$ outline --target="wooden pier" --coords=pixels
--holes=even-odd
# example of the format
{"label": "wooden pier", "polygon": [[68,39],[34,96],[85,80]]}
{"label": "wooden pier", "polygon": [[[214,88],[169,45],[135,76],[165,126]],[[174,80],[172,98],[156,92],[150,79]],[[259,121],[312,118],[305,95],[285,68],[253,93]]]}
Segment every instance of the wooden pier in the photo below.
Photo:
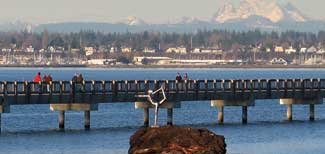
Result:
{"label": "wooden pier", "polygon": [[163,86],[165,90],[168,101],[160,107],[167,109],[167,124],[173,125],[173,108],[181,108],[181,102],[188,101],[211,101],[211,106],[219,108],[217,118],[219,124],[224,123],[224,110],[226,106],[237,106],[242,107],[242,121],[245,125],[248,120],[248,107],[255,106],[255,100],[276,99],[281,104],[287,106],[287,120],[292,121],[292,105],[310,105],[310,119],[312,122],[315,118],[315,105],[324,103],[322,100],[325,96],[325,79],[255,79],[253,80],[188,80],[180,82],[173,80],[131,80],[119,81],[115,80],[105,81],[85,81],[81,83],[75,83],[71,81],[54,81],[47,84],[42,82],[38,83],[23,81],[8,81],[0,82],[0,125],[1,123],[1,113],[10,113],[10,106],[15,105],[44,104],[50,104],[50,110],[59,112],[59,128],[64,130],[65,115],[65,111],[70,110],[75,110],[84,112],[85,120],[85,129],[90,129],[90,121],[91,111],[98,110],[98,103],[117,103],[134,102],[136,108],[140,108],[144,109],[144,125],[149,126],[149,108],[153,108],[145,99],[134,97],[137,95],[143,95],[147,94],[148,90],[155,90]]}

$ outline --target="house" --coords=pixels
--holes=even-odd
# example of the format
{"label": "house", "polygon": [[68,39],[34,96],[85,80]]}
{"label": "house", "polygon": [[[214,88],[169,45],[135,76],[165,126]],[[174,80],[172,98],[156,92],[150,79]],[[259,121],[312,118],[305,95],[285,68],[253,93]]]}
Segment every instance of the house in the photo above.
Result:
{"label": "house", "polygon": [[46,50],[44,49],[40,49],[39,52],[42,53],[46,52]]}
{"label": "house", "polygon": [[117,48],[115,47],[111,47],[109,52],[112,53],[113,53],[117,52]]}
{"label": "house", "polygon": [[282,58],[273,58],[270,62],[270,64],[275,65],[288,65],[288,62]]}
{"label": "house", "polygon": [[14,49],[14,52],[24,52],[24,50],[22,49],[16,49],[18,48]]}
{"label": "house", "polygon": [[59,46],[57,47],[56,48],[55,53],[62,53],[66,50],[64,49],[66,48]]}
{"label": "house", "polygon": [[28,47],[28,49],[27,47],[25,51],[28,52],[34,52],[34,48],[31,46]]}
{"label": "house", "polygon": [[296,53],[297,50],[295,49],[291,46],[290,48],[285,49],[285,53],[287,54]]}
{"label": "house", "polygon": [[313,46],[311,46],[311,47],[307,49],[307,53],[316,53],[317,51],[317,49]]}
{"label": "house", "polygon": [[124,47],[121,49],[122,53],[128,53],[132,52],[132,48],[126,47]]}
{"label": "house", "polygon": [[192,50],[192,53],[199,54],[210,53],[221,54],[222,52],[222,50],[215,48],[196,48]]}
{"label": "house", "polygon": [[95,51],[96,50],[92,47],[84,47],[84,49],[86,56],[88,56],[93,55],[93,54]]}
{"label": "house", "polygon": [[155,53],[155,49],[148,48],[144,48],[143,53]]}
{"label": "house", "polygon": [[55,52],[55,48],[53,46],[49,46],[48,49],[48,51],[52,53]]}
{"label": "house", "polygon": [[80,49],[76,48],[72,48],[71,51],[73,53],[79,53],[80,51]]}
{"label": "house", "polygon": [[194,48],[192,51],[192,53],[201,53],[201,49],[199,48]]}
{"label": "house", "polygon": [[133,58],[133,62],[136,64],[142,64],[143,59],[145,59],[149,60],[154,63],[159,63],[161,61],[168,60],[172,60],[172,58],[166,57],[148,57],[140,56],[136,56]]}
{"label": "house", "polygon": [[282,46],[275,46],[274,51],[280,53],[284,52],[284,50]]}
{"label": "house", "polygon": [[87,60],[87,64],[92,65],[107,65],[111,64],[116,63],[116,59],[89,59],[91,60]]}
{"label": "house", "polygon": [[306,53],[307,49],[307,48],[304,47],[300,49],[300,53]]}
{"label": "house", "polygon": [[187,52],[186,48],[182,47],[178,47],[176,48],[168,48],[166,51],[166,53],[173,53],[186,54]]}
{"label": "house", "polygon": [[325,49],[320,49],[315,53],[318,54],[324,54],[325,53]]}
{"label": "house", "polygon": [[13,50],[9,48],[4,48],[0,51],[5,52],[11,52]]}

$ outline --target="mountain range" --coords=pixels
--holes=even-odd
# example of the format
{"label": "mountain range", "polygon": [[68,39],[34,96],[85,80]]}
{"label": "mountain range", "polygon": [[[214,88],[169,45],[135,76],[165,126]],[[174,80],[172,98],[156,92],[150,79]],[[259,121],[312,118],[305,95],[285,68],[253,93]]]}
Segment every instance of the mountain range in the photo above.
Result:
{"label": "mountain range", "polygon": [[46,29],[51,32],[78,32],[82,30],[91,30],[105,32],[136,32],[148,30],[149,31],[174,32],[194,32],[200,29],[217,29],[240,30],[244,30],[259,29],[267,31],[280,31],[291,30],[311,32],[316,32],[320,30],[325,30],[325,21],[313,20],[305,15],[298,9],[290,3],[283,5],[278,4],[276,1],[264,0],[241,0],[237,7],[229,2],[224,2],[223,6],[213,15],[211,21],[206,21],[190,17],[182,17],[168,23],[156,24],[151,24],[146,22],[142,19],[134,16],[131,16],[126,19],[116,23],[81,22],[68,22],[34,25],[26,23],[20,22],[5,24],[0,24],[0,31],[7,31],[27,29],[36,32],[41,32]]}
{"label": "mountain range", "polygon": [[240,21],[246,20],[252,17],[256,17],[265,18],[265,19],[271,21],[269,22],[277,23],[283,21],[301,22],[305,22],[310,19],[304,15],[294,6],[290,3],[284,6],[279,5],[278,3],[274,1],[264,0],[242,0],[237,8],[229,2],[226,2],[222,8],[220,8],[218,12],[214,15],[213,20],[214,22],[221,23]]}

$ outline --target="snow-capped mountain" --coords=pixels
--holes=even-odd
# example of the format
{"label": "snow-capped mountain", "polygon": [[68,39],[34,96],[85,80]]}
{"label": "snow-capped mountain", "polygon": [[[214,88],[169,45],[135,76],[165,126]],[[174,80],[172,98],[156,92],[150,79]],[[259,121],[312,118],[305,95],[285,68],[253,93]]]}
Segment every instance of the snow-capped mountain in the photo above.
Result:
{"label": "snow-capped mountain", "polygon": [[184,16],[180,18],[176,18],[171,21],[168,22],[168,24],[175,24],[173,25],[178,24],[198,24],[202,22],[204,22],[198,19],[199,18],[192,17],[188,17]]}
{"label": "snow-capped mountain", "polygon": [[291,4],[289,2],[287,5],[283,6],[279,5],[276,1],[264,0],[241,0],[239,5],[240,6],[236,7],[232,4],[228,2],[225,3],[223,7],[219,9],[219,10],[214,16],[212,20],[214,22],[219,23],[223,23],[235,21],[240,21],[248,19],[254,16],[258,16],[269,20],[274,23],[279,23],[277,22],[285,21],[304,22],[308,20],[308,18],[304,15],[296,8]]}
{"label": "snow-capped mountain", "polygon": [[143,20],[139,18],[138,18],[135,16],[129,16],[126,20],[122,22],[122,23],[126,24],[130,26],[136,26],[143,25],[147,25],[147,23]]}

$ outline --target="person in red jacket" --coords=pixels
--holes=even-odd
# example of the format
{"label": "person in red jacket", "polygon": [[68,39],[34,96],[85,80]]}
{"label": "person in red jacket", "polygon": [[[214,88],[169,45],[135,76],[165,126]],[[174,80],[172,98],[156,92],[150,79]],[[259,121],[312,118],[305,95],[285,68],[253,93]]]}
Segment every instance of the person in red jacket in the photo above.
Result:
{"label": "person in red jacket", "polygon": [[33,82],[37,83],[35,84],[33,84],[33,88],[34,90],[32,91],[39,91],[41,87],[40,86],[38,83],[42,81],[41,74],[39,71],[36,76],[34,78]]}
{"label": "person in red jacket", "polygon": [[41,74],[39,71],[36,76],[35,76],[33,81],[36,82],[41,82],[42,81]]}

